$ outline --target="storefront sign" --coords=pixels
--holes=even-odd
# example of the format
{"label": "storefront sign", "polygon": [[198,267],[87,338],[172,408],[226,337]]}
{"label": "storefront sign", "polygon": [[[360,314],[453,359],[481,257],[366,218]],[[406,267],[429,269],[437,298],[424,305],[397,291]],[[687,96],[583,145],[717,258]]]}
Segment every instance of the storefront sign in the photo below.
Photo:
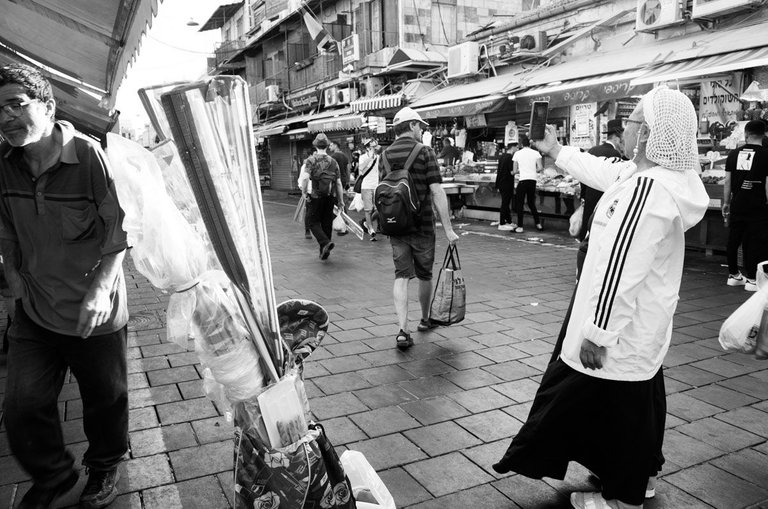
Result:
{"label": "storefront sign", "polygon": [[639,95],[648,91],[652,88],[652,84],[633,86],[630,85],[630,80],[623,80],[608,83],[598,84],[552,92],[543,91],[543,93],[534,97],[527,97],[530,107],[534,101],[549,101],[550,107],[567,106],[584,103],[602,101],[625,98],[634,95]]}
{"label": "storefront sign", "polygon": [[480,113],[482,114],[478,114],[465,117],[465,124],[467,128],[479,128],[486,127],[487,123],[485,114]]}
{"label": "storefront sign", "polygon": [[358,34],[353,34],[348,37],[343,39],[341,43],[342,62],[345,66],[359,60],[360,59],[359,44],[359,39]]}
{"label": "storefront sign", "polygon": [[595,115],[597,108],[597,102],[572,105],[570,109],[570,145],[580,148],[588,149],[596,145],[596,139],[597,127]]}
{"label": "storefront sign", "polygon": [[319,104],[320,100],[320,93],[313,91],[309,92],[299,96],[293,97],[288,99],[288,103],[292,109],[299,111],[311,109]]}
{"label": "storefront sign", "polygon": [[518,143],[518,129],[514,121],[509,121],[505,127],[505,138],[504,145],[507,146],[513,143]]}
{"label": "storefront sign", "polygon": [[386,123],[386,117],[378,116],[368,116],[368,126],[370,130],[374,131],[378,134],[382,134],[386,133],[387,128]]}
{"label": "storefront sign", "polygon": [[703,80],[701,83],[701,88],[699,110],[699,116],[700,120],[707,119],[710,126],[715,122],[719,122],[726,126],[731,121],[737,121],[742,119],[742,104],[738,97],[727,92],[741,90],[741,84],[735,82],[732,77],[723,77],[725,78]]}

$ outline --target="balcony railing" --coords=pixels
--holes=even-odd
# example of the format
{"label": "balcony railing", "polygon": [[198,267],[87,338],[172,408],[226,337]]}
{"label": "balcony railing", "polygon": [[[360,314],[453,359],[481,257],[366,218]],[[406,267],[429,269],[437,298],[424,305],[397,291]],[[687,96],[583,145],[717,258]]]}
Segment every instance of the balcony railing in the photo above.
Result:
{"label": "balcony railing", "polygon": [[220,67],[236,54],[239,51],[245,48],[247,42],[243,39],[238,39],[236,40],[226,41],[220,44],[215,50],[215,61],[216,67]]}
{"label": "balcony railing", "polygon": [[342,69],[342,59],[341,55],[335,54],[317,55],[311,65],[300,69],[294,67],[289,70],[290,90],[297,90],[322,82],[338,78],[338,74]]}

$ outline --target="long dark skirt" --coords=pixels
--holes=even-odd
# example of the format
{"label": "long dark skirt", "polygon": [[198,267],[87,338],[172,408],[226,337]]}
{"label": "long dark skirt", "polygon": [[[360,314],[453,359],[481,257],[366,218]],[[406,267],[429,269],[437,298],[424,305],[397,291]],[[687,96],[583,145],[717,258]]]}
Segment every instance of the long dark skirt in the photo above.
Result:
{"label": "long dark skirt", "polygon": [[606,380],[586,375],[572,369],[558,358],[571,310],[570,306],[564,324],[558,339],[552,361],[548,366],[534,400],[528,419],[514,439],[501,460],[493,466],[499,473],[513,471],[535,479],[545,477],[564,479],[569,461],[577,461],[601,479],[603,497],[635,505],[642,505],[648,477],[658,473],[665,460],[661,452],[666,414],[666,402],[663,374],[661,370],[649,381],[631,382]]}

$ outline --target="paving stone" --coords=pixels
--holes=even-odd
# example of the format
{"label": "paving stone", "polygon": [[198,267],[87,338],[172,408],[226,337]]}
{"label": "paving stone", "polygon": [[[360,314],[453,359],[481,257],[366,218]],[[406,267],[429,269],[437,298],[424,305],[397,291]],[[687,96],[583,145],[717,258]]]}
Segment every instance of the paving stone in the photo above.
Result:
{"label": "paving stone", "polygon": [[469,507],[481,507],[484,509],[514,509],[518,507],[514,504],[505,496],[490,485],[481,485],[467,490],[454,493],[412,506],[410,509],[465,509]]}
{"label": "paving stone", "polygon": [[146,408],[136,409],[129,411],[129,420],[128,431],[134,431],[154,427],[159,425],[156,411],[154,407],[148,407]]}
{"label": "paving stone", "polygon": [[524,423],[526,422],[532,406],[532,401],[520,404],[513,405],[503,408],[504,411]]}
{"label": "paving stone", "polygon": [[232,440],[234,436],[234,426],[223,417],[218,416],[213,418],[205,419],[195,420],[190,423],[200,444],[205,444],[213,442],[219,442],[227,440]]}
{"label": "paving stone", "polygon": [[340,374],[352,371],[356,372],[371,367],[371,363],[358,355],[347,355],[347,356],[325,359],[318,362],[331,374]]}
{"label": "paving stone", "polygon": [[399,466],[428,457],[414,444],[402,435],[398,433],[366,440],[348,445],[349,449],[362,452],[373,468],[377,471]]}
{"label": "paving stone", "polygon": [[381,366],[358,371],[357,374],[370,383],[375,386],[378,385],[394,383],[406,380],[413,379],[415,375],[413,375],[398,365],[389,365],[387,366]]}
{"label": "paving stone", "polygon": [[431,425],[425,426],[410,430],[404,431],[403,434],[431,457],[477,445],[482,442],[453,422],[449,421]]}
{"label": "paving stone", "polygon": [[768,466],[768,456],[757,451],[749,449],[746,449],[715,459],[711,463],[719,468],[737,476],[765,489],[766,489],[766,474]]}
{"label": "paving stone", "polygon": [[386,350],[371,352],[372,353],[361,354],[361,356],[373,366],[382,366],[396,364],[413,360],[403,352],[398,349],[394,348],[394,334],[392,341],[391,339],[392,348]]}
{"label": "paving stone", "polygon": [[134,374],[129,374],[127,378],[128,382],[128,387],[129,391],[132,390],[150,387],[145,373],[132,373]]}
{"label": "paving stone", "polygon": [[110,509],[142,509],[142,504],[140,494],[135,492],[118,496],[110,505]]}
{"label": "paving stone", "polygon": [[750,407],[731,410],[731,411],[717,415],[718,419],[726,422],[752,433],[768,438],[768,413]]}
{"label": "paving stone", "polygon": [[516,402],[523,402],[532,401],[540,385],[540,384],[529,379],[522,379],[496,385],[491,388],[506,396]]}
{"label": "paving stone", "polygon": [[185,400],[156,406],[160,422],[165,425],[188,421],[192,418],[201,418],[217,416],[218,414],[212,402],[206,398],[196,398],[198,399]]}
{"label": "paving stone", "polygon": [[356,391],[352,393],[367,406],[372,409],[377,409],[383,407],[401,404],[417,398],[397,384],[389,384]]}
{"label": "paving stone", "polygon": [[157,370],[146,373],[149,383],[152,387],[183,382],[200,379],[200,376],[194,366],[183,366],[175,368],[171,368],[163,370]]}
{"label": "paving stone", "polygon": [[137,457],[148,456],[191,446],[197,445],[191,426],[187,423],[181,424],[147,429],[136,431],[130,433],[130,444],[132,457]]}
{"label": "paving stone", "polygon": [[499,439],[512,437],[521,429],[522,423],[508,414],[500,410],[491,410],[493,411],[473,415],[457,419],[455,422],[485,442],[491,442]]}
{"label": "paving stone", "polygon": [[397,331],[394,325],[388,325],[384,326],[374,326],[364,329],[355,329],[343,331],[337,331],[329,335],[334,339],[340,342],[360,341],[374,337],[384,335],[381,331],[386,331],[392,334],[393,338]]}
{"label": "paving stone", "polygon": [[371,384],[355,373],[345,373],[314,378],[313,381],[324,393],[329,395],[371,387]]}
{"label": "paving stone", "polygon": [[304,364],[304,378],[309,379],[321,376],[325,376],[331,374],[319,361],[315,361],[311,356]]}
{"label": "paving stone", "polygon": [[667,397],[667,403],[668,413],[689,421],[692,421],[717,414],[722,412],[722,409],[699,400],[690,396],[685,393],[677,393]]}
{"label": "paving stone", "polygon": [[177,386],[184,400],[194,399],[196,398],[207,397],[204,390],[204,384],[203,380],[194,380],[186,382],[178,383]]}
{"label": "paving stone", "polygon": [[400,408],[423,424],[427,425],[468,415],[470,413],[466,409],[444,395],[432,398],[419,400],[406,403],[400,404]]}
{"label": "paving stone", "polygon": [[402,363],[398,365],[416,377],[422,377],[447,373],[455,371],[456,369],[438,359],[421,359]]}
{"label": "paving stone", "polygon": [[383,482],[390,492],[393,497],[396,507],[407,507],[420,502],[431,499],[433,497],[402,468],[394,468],[387,470],[377,472]]}
{"label": "paving stone", "polygon": [[408,464],[403,468],[432,494],[437,497],[474,487],[490,482],[494,479],[460,453],[455,452],[450,454]]}
{"label": "paving stone", "polygon": [[510,499],[519,507],[523,509],[558,508],[564,508],[570,505],[568,498],[547,484],[541,481],[527,478],[521,475],[514,475],[491,483],[493,486]]}
{"label": "paving stone", "polygon": [[743,365],[728,361],[721,358],[712,358],[694,363],[691,366],[709,371],[728,378],[744,375],[757,370],[757,368]]}
{"label": "paving stone", "polygon": [[696,498],[692,495],[672,484],[668,483],[662,478],[657,481],[656,496],[649,500],[647,498],[643,506],[646,509],[661,509],[674,508],[697,509],[712,509],[712,506]]}
{"label": "paving stone", "polygon": [[510,361],[481,368],[506,381],[516,380],[529,377],[541,373],[541,371],[531,367],[518,361]]}
{"label": "paving stone", "polygon": [[359,412],[367,411],[369,409],[360,400],[350,393],[341,393],[333,395],[317,398],[313,398],[310,402],[310,407],[313,414],[320,421],[332,418]]}
{"label": "paving stone", "polygon": [[168,454],[177,480],[183,480],[223,472],[230,471],[234,468],[233,461],[233,452],[234,444],[233,440],[229,440],[173,451]]}
{"label": "paving stone", "polygon": [[[482,348],[482,345],[471,339],[467,338],[454,338],[446,339],[441,336],[435,337],[436,344],[447,352],[446,355],[458,355],[464,353],[470,353],[477,349]],[[455,366],[458,370],[462,368],[462,366]],[[475,367],[473,366],[464,366],[467,367]]]}
{"label": "paving stone", "polygon": [[166,386],[153,387],[133,390],[129,391],[129,409],[139,408],[181,400],[182,397],[178,389],[175,385],[164,385]]}
{"label": "paving stone", "polygon": [[[474,368],[491,364],[493,361],[473,351],[468,351],[459,353],[449,356],[442,357],[439,359],[458,370],[462,370]],[[446,345],[444,341],[441,345],[442,346]]]}
{"label": "paving stone", "polygon": [[493,470],[492,465],[500,460],[510,444],[511,440],[510,437],[493,442],[487,443],[464,449],[460,451],[477,465],[482,468],[490,475],[496,478],[501,478],[507,474],[498,474]]}
{"label": "paving stone", "polygon": [[370,437],[376,437],[409,429],[419,426],[419,422],[398,407],[391,406],[349,416],[351,420]]}
{"label": "paving stone", "polygon": [[370,438],[347,417],[340,417],[327,420],[322,423],[329,441],[336,446],[347,444]]}
{"label": "paving stone", "polygon": [[515,402],[490,387],[483,387],[451,394],[449,397],[471,412],[476,413],[503,407],[507,406]]}
{"label": "paving stone", "polygon": [[165,357],[172,367],[175,367],[187,365],[194,365],[199,363],[199,360],[195,352],[188,352],[184,351],[179,353],[173,354],[169,354],[165,355]]}
{"label": "paving stone", "polygon": [[665,481],[675,485],[717,508],[731,508],[744,507],[768,499],[768,491],[741,479],[725,471],[708,464],[704,464],[685,469],[665,477]]}
{"label": "paving stone", "polygon": [[753,376],[749,375],[733,378],[720,382],[719,385],[723,386],[736,391],[741,392],[750,396],[758,398],[762,400],[768,400],[768,384]]}
{"label": "paving stone", "polygon": [[174,481],[170,466],[167,457],[163,454],[160,454],[146,457],[131,459],[121,464],[122,474],[118,484],[118,489],[120,493],[139,491],[159,485],[171,483]]}
{"label": "paving stone", "polygon": [[717,384],[712,384],[700,388],[689,390],[685,394],[723,409],[728,410],[743,406],[747,406],[760,400],[742,393],[721,386]]}
{"label": "paving stone", "polygon": [[440,395],[444,395],[461,391],[461,388],[447,380],[438,376],[427,377],[398,383],[401,387],[420,399]]}
{"label": "paving stone", "polygon": [[363,353],[367,353],[372,351],[371,347],[362,342],[350,342],[346,343],[342,343],[329,345],[325,345],[325,349],[333,356],[340,357]]}
{"label": "paving stone", "polygon": [[174,343],[166,343],[158,345],[151,345],[140,347],[141,357],[145,358],[149,357],[170,356],[174,354],[191,353],[195,356],[194,352],[186,352],[185,349]]}
{"label": "paving stone", "polygon": [[471,336],[471,339],[487,347],[496,347],[513,344],[523,340],[509,334],[511,330],[504,329],[503,332],[494,332],[485,334],[478,336]]}
{"label": "paving stone", "polygon": [[676,430],[726,452],[732,452],[762,442],[764,438],[753,434],[714,418],[705,418],[691,423],[678,426]]}
{"label": "paving stone", "polygon": [[670,458],[677,464],[684,468],[701,463],[724,454],[723,451],[707,444],[697,440],[676,430],[669,430],[665,433],[663,446],[662,450],[665,458]]}

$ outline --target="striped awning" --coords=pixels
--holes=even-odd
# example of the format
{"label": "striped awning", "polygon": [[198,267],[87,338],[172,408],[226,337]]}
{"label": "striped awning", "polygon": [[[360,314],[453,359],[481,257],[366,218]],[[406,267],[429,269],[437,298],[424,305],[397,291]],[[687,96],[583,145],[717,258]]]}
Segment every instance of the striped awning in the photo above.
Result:
{"label": "striped awning", "polygon": [[722,73],[768,65],[768,46],[737,51],[676,62],[659,66],[632,80],[632,85],[652,84],[660,82],[672,81]]}
{"label": "striped awning", "polygon": [[361,128],[363,126],[364,116],[356,114],[311,121],[307,123],[308,132],[312,133],[334,131],[341,131],[357,129]]}
{"label": "striped awning", "polygon": [[362,111],[381,110],[399,108],[405,103],[405,93],[399,92],[400,93],[384,95],[377,97],[359,99],[354,101],[350,104],[353,111]]}

